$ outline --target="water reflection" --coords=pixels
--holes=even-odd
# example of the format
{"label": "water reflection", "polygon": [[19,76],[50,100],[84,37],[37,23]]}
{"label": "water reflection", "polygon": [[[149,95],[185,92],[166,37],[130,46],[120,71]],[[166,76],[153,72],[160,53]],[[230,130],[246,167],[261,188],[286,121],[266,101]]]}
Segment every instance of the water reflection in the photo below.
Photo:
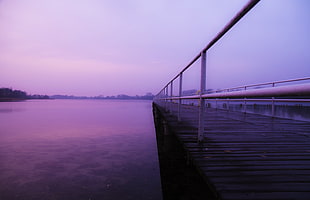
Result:
{"label": "water reflection", "polygon": [[[23,112],[0,113],[0,199],[109,199],[161,199],[161,192],[155,136],[150,101],[116,101],[76,100],[50,100],[47,101],[9,102],[13,108],[17,107],[22,108]],[[2,110],[6,107],[0,104]]]}

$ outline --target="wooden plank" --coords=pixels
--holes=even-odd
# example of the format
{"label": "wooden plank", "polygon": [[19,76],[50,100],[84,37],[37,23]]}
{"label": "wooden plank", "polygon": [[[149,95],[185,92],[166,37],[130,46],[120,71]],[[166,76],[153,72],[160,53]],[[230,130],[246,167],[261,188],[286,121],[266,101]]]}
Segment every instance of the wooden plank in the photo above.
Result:
{"label": "wooden plank", "polygon": [[[288,176],[288,177],[292,175],[301,175],[305,177],[305,179],[307,178],[310,173],[310,171],[309,169],[299,170],[290,169],[286,170],[278,170],[274,169],[276,170],[263,170],[249,171],[245,171],[233,172],[233,173],[229,171],[207,171],[205,170],[203,171],[207,177],[233,177],[252,176],[274,176],[279,175]],[[255,180],[256,179],[252,180],[255,181]]]}
{"label": "wooden plank", "polygon": [[227,191],[225,192],[232,191],[237,191],[244,192],[248,191],[253,192],[301,192],[309,192],[310,184],[309,182],[282,182],[272,183],[265,181],[267,182],[256,182],[252,181],[254,182],[246,182],[246,184],[242,183],[228,183],[230,184],[224,183],[216,183],[217,189],[220,191]]}
{"label": "wooden plank", "polygon": [[[270,182],[274,183],[278,183],[287,182],[285,183],[294,182],[301,182],[299,183],[305,182],[305,175],[293,175],[289,176],[285,175],[272,175],[274,176],[266,175],[256,175],[249,176],[251,175],[247,176],[243,176],[233,177],[229,176],[223,177],[211,177],[210,175],[209,179],[213,181],[215,183],[224,183],[229,185],[231,183],[252,183],[254,179],[256,181],[254,182],[266,183],[270,183]],[[310,178],[309,174],[307,178]],[[309,179],[308,184],[310,181],[310,179]]]}
{"label": "wooden plank", "polygon": [[228,192],[224,192],[220,195],[222,199],[233,200],[279,200],[290,200],[294,199],[303,200],[309,200],[310,198],[310,192],[288,192],[284,191],[278,192],[259,192],[261,193],[253,192],[248,192],[250,191],[242,192],[239,191],[235,192],[232,191]]}
{"label": "wooden plank", "polygon": [[310,199],[310,122],[305,122],[293,120],[276,118],[246,113],[230,112],[208,108],[206,112],[205,125],[206,136],[203,143],[197,143],[197,113],[198,109],[196,106],[184,106],[183,111],[186,107],[186,113],[183,113],[182,122],[177,122],[176,117],[163,113],[170,125],[171,130],[175,133],[190,157],[192,162],[205,179],[215,188],[221,199],[250,199],[254,200],[263,199]]}
{"label": "wooden plank", "polygon": [[[294,170],[308,170],[309,168],[309,166],[305,165],[264,165],[266,166],[260,165],[241,165],[243,164],[238,165],[234,164],[230,165],[227,165],[228,163],[225,165],[209,165],[211,166],[202,165],[201,168],[204,169],[202,170],[207,172],[214,171],[220,172],[223,171],[227,171],[231,172],[236,171],[242,172],[247,171],[258,171],[263,170],[268,171],[271,173],[275,170],[291,171]],[[295,174],[292,172],[291,172],[291,173]],[[200,164],[202,163],[197,163]]]}

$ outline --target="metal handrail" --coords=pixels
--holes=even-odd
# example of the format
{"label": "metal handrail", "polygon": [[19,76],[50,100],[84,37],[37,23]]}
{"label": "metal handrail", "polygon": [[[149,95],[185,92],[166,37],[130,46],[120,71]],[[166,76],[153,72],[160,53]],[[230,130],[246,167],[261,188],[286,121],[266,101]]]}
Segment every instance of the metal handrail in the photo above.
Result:
{"label": "metal handrail", "polygon": [[[246,99],[247,102],[285,102],[308,103],[310,102],[310,99],[276,99],[268,98],[270,99],[263,98],[265,99],[249,98],[251,99]],[[224,99],[216,98],[214,99],[208,99],[208,101],[217,101],[224,102],[222,101],[229,102],[236,102],[245,101],[245,99],[244,98],[228,99]],[[177,99],[171,98],[166,98],[169,99],[175,100],[179,99],[178,97]],[[186,100],[186,98],[181,98],[184,99]]]}
{"label": "metal handrail", "polygon": [[[171,96],[160,97],[157,99],[166,100],[189,99],[199,99],[204,98],[202,99],[219,98],[238,98],[261,97],[272,97],[295,96],[306,96],[310,95],[310,83],[305,83],[307,84],[290,85],[282,86],[267,88],[252,89],[248,90],[237,91],[217,92],[204,94],[200,95],[180,96],[175,97]],[[273,82],[276,83],[284,83],[289,82],[306,80],[310,80],[310,77],[306,78],[304,78],[288,80]],[[255,86],[263,85],[267,85],[267,83],[264,83],[260,84],[256,84]],[[244,88],[248,86],[244,86],[242,87],[236,87],[239,88]]]}
{"label": "metal handrail", "polygon": [[242,86],[235,87],[231,88],[227,88],[218,90],[212,92],[208,92],[211,93],[215,92],[218,93],[216,92],[230,91],[239,89],[243,89],[253,87],[263,86],[268,85],[272,85],[273,88],[276,84],[288,83],[291,82],[301,81],[310,80],[310,77],[303,77],[305,78],[292,79],[279,81],[263,83],[259,84],[254,84]]}
{"label": "metal handrail", "polygon": [[165,85],[163,89],[166,87],[168,87],[169,84],[175,80],[184,72],[190,67],[201,57],[201,53],[204,52],[205,52],[209,49],[219,40],[232,28],[235,24],[251,10],[260,0],[250,0],[235,16],[234,18],[230,20],[224,28],[210,41],[203,50],[199,52],[199,54],[185,67],[171,80]]}
{"label": "metal handrail", "polygon": [[[182,100],[193,99],[199,99],[198,137],[199,142],[203,141],[205,128],[204,127],[204,116],[206,105],[204,100],[217,101],[244,101],[244,112],[246,112],[246,101],[268,101],[272,102],[272,116],[274,116],[275,110],[275,106],[274,102],[289,102],[294,99],[283,99],[302,95],[305,99],[297,99],[293,102],[310,102],[309,98],[310,94],[310,83],[294,85],[285,85],[279,86],[279,84],[301,81],[306,81],[310,80],[310,77],[286,80],[256,84],[217,90],[210,92],[206,92],[206,55],[207,51],[223,37],[229,30],[253,8],[260,0],[250,0],[235,16],[207,45],[192,61],[187,65],[171,80],[166,84],[154,98],[155,103],[159,102],[163,103],[167,111],[172,110],[172,104],[174,100],[178,100],[178,120],[181,120],[181,108]],[[199,59],[201,60],[200,83],[200,90],[199,94],[186,96],[183,95],[183,73],[195,63]],[[173,96],[173,89],[174,81],[179,77],[179,96]],[[282,99],[274,99],[275,97],[282,97]],[[269,99],[260,99],[264,97],[271,98]],[[269,85],[273,87],[262,87]]]}

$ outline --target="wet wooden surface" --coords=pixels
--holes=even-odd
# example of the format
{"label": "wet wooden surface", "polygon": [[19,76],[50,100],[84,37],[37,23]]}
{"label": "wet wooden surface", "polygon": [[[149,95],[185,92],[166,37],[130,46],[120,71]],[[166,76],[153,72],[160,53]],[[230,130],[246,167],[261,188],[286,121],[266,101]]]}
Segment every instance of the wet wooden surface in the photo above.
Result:
{"label": "wet wooden surface", "polygon": [[[287,119],[275,118],[260,115],[222,110],[217,110],[209,108],[206,110],[205,121],[205,137],[203,143],[197,143],[198,108],[194,106],[182,106],[182,122],[177,122],[176,112],[170,113],[166,112],[163,107],[159,107],[160,112],[166,120],[169,126],[170,131],[176,134],[186,150],[192,162],[220,199],[234,200],[283,199],[310,199],[310,122],[306,122]],[[176,109],[176,104],[172,108]]]}

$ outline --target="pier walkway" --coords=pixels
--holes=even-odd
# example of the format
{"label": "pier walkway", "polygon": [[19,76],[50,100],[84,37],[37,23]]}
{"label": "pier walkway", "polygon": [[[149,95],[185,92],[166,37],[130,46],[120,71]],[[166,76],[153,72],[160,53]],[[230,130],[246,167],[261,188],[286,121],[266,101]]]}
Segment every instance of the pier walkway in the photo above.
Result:
{"label": "pier walkway", "polygon": [[[212,57],[214,53],[208,54],[209,50],[252,9],[258,4],[260,0],[250,0],[206,46],[173,78],[158,92],[154,99],[154,111],[155,121],[162,123],[166,134],[175,134],[187,153],[188,162],[193,164],[214,192],[218,199],[231,200],[268,200],[310,199],[310,77],[303,77],[287,80],[276,81],[219,89],[207,87],[207,80],[214,79],[212,70],[207,70],[207,56]],[[188,76],[190,68],[197,65],[200,60],[200,70],[199,77]],[[293,120],[292,113],[297,114],[301,121]],[[235,70],[233,66],[228,65],[226,70]],[[193,86],[191,82],[196,83],[199,79],[199,86]],[[225,82],[228,77],[218,78]],[[239,71],[241,80],[243,72]]]}
{"label": "pier walkway", "polygon": [[[310,199],[310,122],[306,122],[287,119],[275,118],[260,115],[208,108],[206,110],[204,121],[205,127],[204,131],[205,133],[203,141],[199,143],[197,142],[198,120],[198,106],[182,105],[183,114],[181,122],[173,112],[166,112],[165,108],[157,104],[154,104],[155,109],[165,122],[171,134],[175,134],[185,149],[188,153],[188,158],[207,182],[219,199],[234,200],[244,200],[268,199],[272,200],[279,199]],[[172,103],[172,106],[165,104],[177,110],[177,104]]]}

